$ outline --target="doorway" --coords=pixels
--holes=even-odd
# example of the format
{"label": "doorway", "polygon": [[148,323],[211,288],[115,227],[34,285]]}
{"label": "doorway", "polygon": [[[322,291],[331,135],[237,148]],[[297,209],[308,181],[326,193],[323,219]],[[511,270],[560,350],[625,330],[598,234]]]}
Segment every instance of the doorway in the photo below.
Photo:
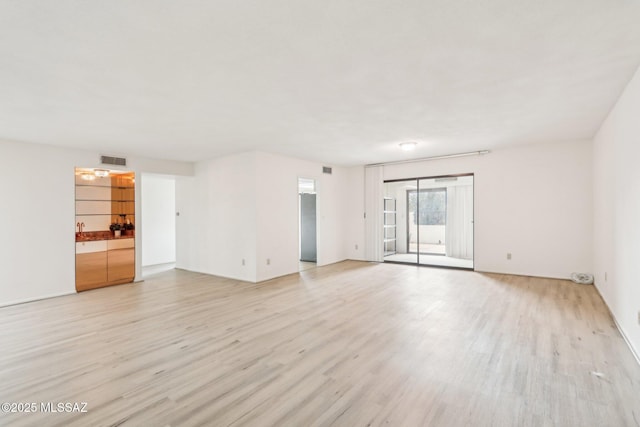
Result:
{"label": "doorway", "polygon": [[299,271],[315,267],[317,262],[317,202],[316,183],[314,179],[302,178],[298,178],[299,214]]}
{"label": "doorway", "polygon": [[473,241],[473,196],[474,174],[442,176],[384,181],[384,261],[420,265],[466,269],[472,270],[474,266]]}
{"label": "doorway", "polygon": [[144,225],[142,242],[141,265],[143,278],[162,272],[174,269],[176,264],[176,181],[174,176],[143,173],[141,177],[141,219]]}
{"label": "doorway", "polygon": [[108,286],[133,282],[135,275],[135,226],[136,222],[135,201],[135,173],[126,171],[85,168],[75,168],[75,210],[76,230],[75,234],[76,254],[76,291],[83,291]]}

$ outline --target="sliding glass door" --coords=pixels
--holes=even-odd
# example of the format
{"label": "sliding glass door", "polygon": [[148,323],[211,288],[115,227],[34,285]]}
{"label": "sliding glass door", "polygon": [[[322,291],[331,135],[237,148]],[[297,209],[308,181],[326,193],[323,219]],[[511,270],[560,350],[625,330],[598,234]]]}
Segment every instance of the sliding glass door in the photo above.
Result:
{"label": "sliding glass door", "polygon": [[462,175],[387,181],[384,186],[384,205],[385,212],[384,231],[385,261],[445,267],[473,269],[473,175]]}
{"label": "sliding glass door", "polygon": [[411,242],[415,240],[416,236],[412,234],[409,224],[412,213],[409,209],[410,204],[408,200],[412,191],[416,191],[418,187],[418,182],[416,179],[385,183],[384,188],[384,252],[385,260],[410,263],[417,263],[418,259],[416,251],[410,251]]}

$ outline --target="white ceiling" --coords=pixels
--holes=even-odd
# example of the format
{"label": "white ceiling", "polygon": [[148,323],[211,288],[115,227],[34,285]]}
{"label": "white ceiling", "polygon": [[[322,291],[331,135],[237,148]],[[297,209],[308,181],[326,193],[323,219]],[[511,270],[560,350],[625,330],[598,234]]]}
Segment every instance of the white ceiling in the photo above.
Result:
{"label": "white ceiling", "polygon": [[[640,0],[409,0],[402,2],[371,0],[334,1],[252,0],[162,0],[4,0],[0,2],[0,139],[94,149],[106,154],[120,154],[194,161],[240,151],[261,150],[339,165],[363,164],[536,142],[591,138],[640,63]],[[418,150],[409,154],[399,151],[398,142],[418,140]]]}

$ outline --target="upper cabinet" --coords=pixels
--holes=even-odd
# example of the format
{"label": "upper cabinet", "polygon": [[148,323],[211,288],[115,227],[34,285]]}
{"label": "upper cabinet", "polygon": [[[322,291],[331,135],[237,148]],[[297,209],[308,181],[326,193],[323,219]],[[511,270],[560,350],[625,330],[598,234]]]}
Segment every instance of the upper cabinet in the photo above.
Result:
{"label": "upper cabinet", "polygon": [[84,223],[83,231],[88,232],[109,230],[109,226],[112,222],[111,207],[111,179],[108,177],[102,178],[96,177],[92,180],[87,180],[82,178],[83,175],[76,172],[75,186],[76,202],[76,223]]}
{"label": "upper cabinet", "polygon": [[111,176],[111,214],[119,216],[126,215],[126,218],[133,222],[135,211],[135,183],[133,177],[129,175],[124,176],[118,175]]}
{"label": "upper cabinet", "polygon": [[107,231],[111,223],[123,223],[127,220],[135,225],[135,181],[133,173],[114,174],[108,177],[95,177],[91,180],[82,179],[82,173],[76,173],[76,223],[85,223],[83,231],[87,232],[92,231]]}

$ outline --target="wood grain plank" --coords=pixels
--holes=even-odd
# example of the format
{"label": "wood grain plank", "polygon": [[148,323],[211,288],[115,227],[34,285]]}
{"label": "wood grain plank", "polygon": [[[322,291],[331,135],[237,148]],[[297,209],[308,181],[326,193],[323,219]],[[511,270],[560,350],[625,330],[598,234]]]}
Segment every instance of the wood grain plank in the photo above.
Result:
{"label": "wood grain plank", "polygon": [[618,332],[607,309],[593,286],[580,286],[567,281],[384,264],[344,262],[256,284],[177,270],[161,273],[141,283],[93,290],[75,295],[0,308],[0,402],[89,402],[87,414],[0,414],[0,425],[32,426],[139,425],[302,426],[414,425],[535,426],[638,426],[640,412],[640,369]]}

